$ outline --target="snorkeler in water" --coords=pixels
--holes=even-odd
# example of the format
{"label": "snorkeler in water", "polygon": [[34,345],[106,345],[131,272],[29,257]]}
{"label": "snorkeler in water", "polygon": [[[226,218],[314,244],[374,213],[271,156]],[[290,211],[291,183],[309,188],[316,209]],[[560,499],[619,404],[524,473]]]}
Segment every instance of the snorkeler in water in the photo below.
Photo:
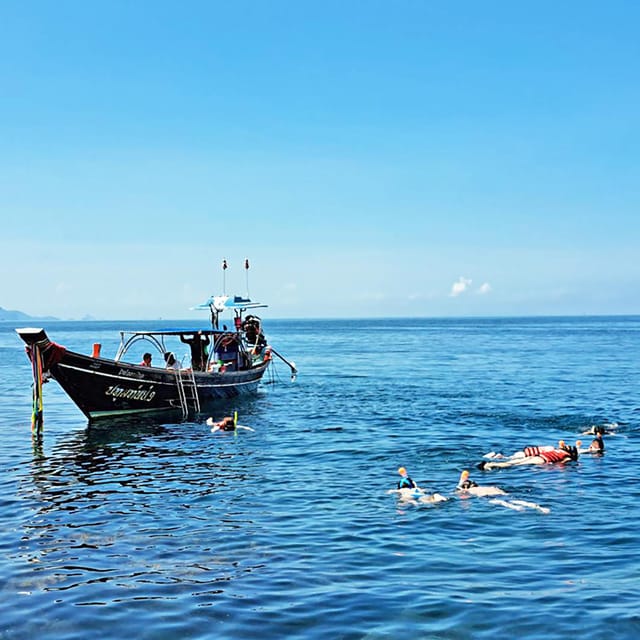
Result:
{"label": "snorkeler in water", "polygon": [[546,447],[526,447],[522,452],[518,452],[509,458],[499,461],[490,460],[479,463],[478,468],[482,470],[489,470],[495,468],[504,468],[513,466],[528,465],[557,464],[562,464],[573,461],[577,461],[579,456],[579,440],[576,446],[566,445],[564,441],[560,441],[558,448],[554,448],[548,451]]}
{"label": "snorkeler in water", "polygon": [[213,433],[217,431],[235,431],[240,429],[254,431],[251,427],[240,425],[237,424],[237,410],[233,416],[227,416],[219,421],[214,421],[212,417],[208,418],[206,422],[208,426],[212,427],[211,432]]}
{"label": "snorkeler in water", "polygon": [[420,503],[435,503],[445,501],[448,499],[437,493],[429,494],[423,489],[418,486],[409,476],[405,467],[401,467],[397,470],[401,477],[397,484],[397,488],[389,490],[387,493],[396,493],[401,501],[407,503],[416,505]]}
{"label": "snorkeler in water", "polygon": [[615,429],[619,427],[618,423],[614,422],[615,423],[605,423],[602,425],[593,425],[586,431],[582,432],[582,435],[595,435],[593,436],[601,435],[616,435]]}
{"label": "snorkeler in water", "polygon": [[605,446],[603,437],[601,433],[598,433],[595,438],[591,443],[589,447],[588,451],[592,453],[602,454],[605,450]]}
{"label": "snorkeler in water", "polygon": [[[556,449],[556,446],[552,445],[542,445],[538,446],[528,446],[521,450],[507,456],[501,453],[490,452],[482,456],[487,459],[516,459],[539,455],[540,453],[552,451]],[[557,448],[560,449],[564,449],[566,445],[564,440],[559,440]]]}
{"label": "snorkeler in water", "polygon": [[[456,491],[462,498],[471,496],[478,497],[507,496],[507,492],[495,486],[481,486],[470,478],[468,470],[462,470]],[[549,509],[533,502],[527,501],[502,498],[493,498],[489,502],[515,510],[520,511],[528,508],[535,509],[543,513],[550,513]]]}
{"label": "snorkeler in water", "polygon": [[237,428],[233,416],[227,416],[218,421],[214,421],[213,418],[207,418],[207,425],[212,426],[212,431],[216,430],[227,431],[233,431]]}
{"label": "snorkeler in water", "polygon": [[417,488],[417,484],[409,476],[407,471],[405,467],[400,467],[398,470],[398,474],[401,476],[398,482],[397,487],[399,489],[405,489],[407,488],[412,489]]}
{"label": "snorkeler in water", "polygon": [[481,486],[470,478],[468,470],[463,470],[461,473],[458,484],[456,488],[457,492],[476,496],[503,495],[506,493],[500,488],[492,486]]}

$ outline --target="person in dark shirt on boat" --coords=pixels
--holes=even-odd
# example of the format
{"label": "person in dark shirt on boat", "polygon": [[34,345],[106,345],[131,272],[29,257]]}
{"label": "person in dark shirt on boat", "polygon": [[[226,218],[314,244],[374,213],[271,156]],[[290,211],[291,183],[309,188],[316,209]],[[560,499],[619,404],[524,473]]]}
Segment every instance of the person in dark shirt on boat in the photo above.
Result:
{"label": "person in dark shirt on boat", "polygon": [[412,489],[417,488],[417,484],[409,477],[407,471],[404,467],[401,467],[397,470],[401,477],[396,488],[401,489]]}
{"label": "person in dark shirt on boat", "polygon": [[147,352],[143,354],[143,358],[142,361],[139,366],[150,367],[152,366],[152,354]]}
{"label": "person in dark shirt on boat", "polygon": [[180,335],[180,341],[190,346],[192,369],[195,371],[203,371],[207,360],[207,346],[210,342],[209,337],[202,334],[201,330],[191,337],[187,337],[184,335]]}

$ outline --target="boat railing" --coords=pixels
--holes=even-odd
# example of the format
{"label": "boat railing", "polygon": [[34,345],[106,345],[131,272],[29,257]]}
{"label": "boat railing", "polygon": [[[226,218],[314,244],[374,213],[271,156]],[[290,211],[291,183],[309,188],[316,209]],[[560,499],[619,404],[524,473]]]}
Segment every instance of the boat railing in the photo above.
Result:
{"label": "boat railing", "polygon": [[119,347],[114,360],[116,361],[120,361],[134,344],[140,341],[148,341],[157,349],[160,354],[164,354],[166,351],[164,341],[153,334],[143,333],[134,333],[125,339],[127,332],[121,331],[120,333],[121,339]]}

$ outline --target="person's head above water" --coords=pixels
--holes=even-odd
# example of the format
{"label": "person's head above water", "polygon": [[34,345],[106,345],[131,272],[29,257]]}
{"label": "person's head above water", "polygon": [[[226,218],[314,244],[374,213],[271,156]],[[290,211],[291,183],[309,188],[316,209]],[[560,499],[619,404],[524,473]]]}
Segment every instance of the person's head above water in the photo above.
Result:
{"label": "person's head above water", "polygon": [[477,483],[470,479],[469,475],[469,471],[465,469],[461,472],[457,488],[461,490],[467,490],[478,486]]}
{"label": "person's head above water", "polygon": [[577,461],[579,457],[579,447],[581,443],[580,441],[577,441],[576,446],[567,446],[566,449],[570,456],[570,460]]}
{"label": "person's head above water", "polygon": [[406,477],[408,475],[405,467],[399,467],[398,470],[398,474],[402,476],[402,477]]}

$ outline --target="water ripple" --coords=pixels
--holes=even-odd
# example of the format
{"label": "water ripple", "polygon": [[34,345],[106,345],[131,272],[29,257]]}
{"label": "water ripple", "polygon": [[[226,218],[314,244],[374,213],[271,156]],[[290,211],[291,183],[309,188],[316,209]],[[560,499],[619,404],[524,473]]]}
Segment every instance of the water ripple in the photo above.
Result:
{"label": "water ripple", "polygon": [[[636,479],[640,409],[637,404],[640,319],[398,320],[392,332],[383,321],[276,322],[273,342],[296,359],[301,372],[297,383],[268,386],[255,398],[238,402],[241,419],[256,431],[213,435],[202,419],[179,424],[111,422],[103,429],[87,429],[85,421],[55,385],[47,385],[43,447],[32,447],[29,436],[29,370],[20,347],[0,330],[3,447],[0,483],[0,542],[4,613],[0,638],[80,639],[96,633],[105,640],[131,635],[140,638],[312,638],[382,639],[400,635],[429,638],[634,638],[640,636],[637,527],[640,492]],[[487,450],[515,451],[525,445],[576,439],[593,424],[618,424],[604,457],[585,455],[573,466],[476,471],[475,464]],[[547,515],[529,508],[519,512],[481,498],[462,499],[453,492],[461,469],[467,466],[481,483],[500,485],[512,498],[536,502],[550,509]],[[401,463],[421,485],[451,498],[437,505],[404,505],[391,493]],[[109,348],[113,325],[61,325],[59,340],[70,344],[96,338]],[[326,353],[341,351],[341,371]]]}

